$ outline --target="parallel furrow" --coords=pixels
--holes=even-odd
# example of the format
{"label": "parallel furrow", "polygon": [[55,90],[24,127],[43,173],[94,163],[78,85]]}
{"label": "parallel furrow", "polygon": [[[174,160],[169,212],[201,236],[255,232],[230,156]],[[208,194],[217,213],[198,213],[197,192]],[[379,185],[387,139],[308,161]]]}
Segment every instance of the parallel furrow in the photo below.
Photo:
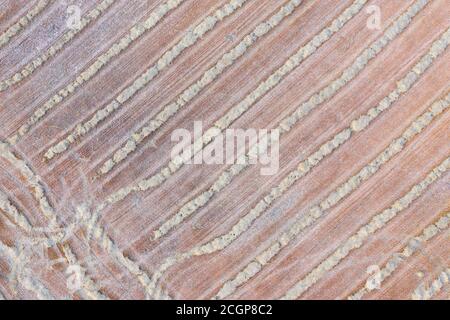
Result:
{"label": "parallel furrow", "polygon": [[10,78],[0,82],[0,92],[5,90],[14,85],[20,82],[31,75],[36,70],[62,50],[66,44],[70,42],[73,38],[93,22],[113,4],[116,0],[104,0],[86,15],[80,19],[80,28],[68,31],[42,54],[26,65],[21,71],[16,73]]}
{"label": "parallel furrow", "polygon": [[117,95],[112,102],[98,111],[87,121],[78,124],[74,130],[64,139],[50,147],[45,153],[44,158],[49,160],[69,149],[71,145],[94,129],[100,123],[124,106],[124,104],[142,89],[162,71],[168,67],[181,53],[198,42],[206,33],[210,31],[221,21],[235,12],[249,0],[231,0],[230,2],[219,9],[212,15],[208,16],[200,23],[191,30],[189,30],[179,42],[169,50],[163,54],[153,66],[148,69],[141,75],[129,86]]}
{"label": "parallel furrow", "polygon": [[[353,134],[363,130],[384,111],[390,107],[400,96],[407,92],[410,88],[431,65],[437,57],[443,53],[447,47],[450,39],[450,27],[440,39],[434,42],[430,49],[403,79],[397,83],[397,87],[375,107],[371,108],[366,114],[353,121],[350,126],[325,143],[315,152],[299,164],[297,168],[289,173],[283,180],[258,202],[256,206],[235,224],[229,232],[203,245],[195,247],[189,251],[176,257],[170,257],[161,266],[160,272],[155,273],[155,282],[165,270],[175,264],[194,256],[198,256],[219,251],[230,245],[234,240],[248,230],[256,219],[271,206],[274,201],[282,196],[295,182],[308,173],[326,157],[350,139]],[[323,210],[328,208],[338,201],[355,187],[359,185],[364,177],[368,177],[394,154],[401,150],[408,139],[416,134],[418,129],[414,126],[407,132],[407,137],[401,137],[388,148],[387,154],[383,153],[369,166],[365,168],[347,184],[337,191],[329,195],[325,202],[324,208],[317,206],[313,214],[319,217],[323,214]],[[440,113],[438,109],[443,108],[440,103],[434,106],[436,114]]]}
{"label": "parallel furrow", "polygon": [[145,21],[138,23],[131,28],[125,36],[115,43],[104,53],[99,56],[91,65],[78,75],[75,79],[53,96],[34,112],[32,116],[7,140],[12,145],[16,143],[34,127],[40,121],[44,118],[49,111],[59,105],[62,101],[68,97],[81,87],[81,85],[87,82],[92,78],[114,58],[126,50],[129,46],[146,32],[152,29],[171,11],[177,7],[186,0],[169,0],[156,8]]}
{"label": "parallel furrow", "polygon": [[414,186],[404,195],[393,203],[392,206],[379,213],[372,218],[369,223],[363,226],[354,234],[350,237],[332,254],[318,265],[302,279],[290,289],[286,293],[282,299],[295,299],[299,297],[336,266],[354,250],[360,248],[369,237],[377,231],[380,230],[399,214],[406,209],[428,189],[430,185],[443,176],[450,168],[450,157],[448,157],[430,172],[429,172],[424,180]]}
{"label": "parallel furrow", "polygon": [[[418,13],[425,3],[424,1],[417,2],[417,6],[413,6],[397,19],[387,31],[385,35],[376,41],[363,52],[347,69],[343,71],[340,77],[331,82],[318,92],[312,95],[309,100],[299,105],[294,112],[282,120],[276,129],[279,130],[281,136],[290,131],[295,124],[301,119],[323,103],[329,100],[343,87],[360,73],[364,70],[365,66],[380,53],[383,48],[394,39],[403,30],[407,27],[414,15]],[[215,182],[205,191],[193,199],[184,204],[176,214],[164,223],[159,229],[155,231],[155,239],[160,238],[208,203],[213,197],[233,181],[233,179],[250,166],[250,154],[257,152],[258,145],[255,145],[243,159],[223,172]],[[381,108],[372,111],[372,117],[379,115],[383,110],[387,108],[398,98],[399,92],[395,91],[392,95],[392,99],[387,99]],[[342,132],[340,140],[349,139],[349,130]],[[396,28],[396,32],[391,34],[389,39],[387,35],[392,28]],[[359,126],[356,119],[354,126]],[[405,15],[411,19],[404,20]],[[401,21],[406,21],[399,27]],[[312,161],[311,166],[316,165]],[[323,152],[324,157],[327,153]],[[412,84],[408,82],[409,87]]]}
{"label": "parallel furrow", "polygon": [[202,137],[194,142],[190,152],[186,152],[173,158],[168,164],[157,173],[148,178],[135,182],[128,186],[120,189],[106,198],[105,202],[101,204],[97,210],[103,210],[107,205],[117,203],[132,193],[145,191],[159,186],[163,183],[176,172],[197,153],[199,152],[224,130],[228,127],[244,113],[250,109],[259,99],[275,87],[289,74],[307,58],[311,56],[321,46],[326,42],[361,10],[367,0],[356,0],[339,15],[328,27],[324,29],[310,41],[302,47],[292,56],[276,71],[268,78],[258,85],[256,89],[246,96],[246,98],[232,108],[211,127],[204,133]]}

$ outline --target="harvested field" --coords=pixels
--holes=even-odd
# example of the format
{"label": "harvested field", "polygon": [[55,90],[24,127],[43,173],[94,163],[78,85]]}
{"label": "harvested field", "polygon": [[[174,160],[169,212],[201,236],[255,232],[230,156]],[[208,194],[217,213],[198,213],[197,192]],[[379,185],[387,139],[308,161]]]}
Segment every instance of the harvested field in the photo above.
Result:
{"label": "harvested field", "polygon": [[[213,0],[160,0],[138,1],[112,0],[0,0],[0,299],[450,299],[450,2],[446,0]],[[226,156],[230,143],[237,154],[232,160]],[[235,139],[229,141],[226,134],[236,134]]]}

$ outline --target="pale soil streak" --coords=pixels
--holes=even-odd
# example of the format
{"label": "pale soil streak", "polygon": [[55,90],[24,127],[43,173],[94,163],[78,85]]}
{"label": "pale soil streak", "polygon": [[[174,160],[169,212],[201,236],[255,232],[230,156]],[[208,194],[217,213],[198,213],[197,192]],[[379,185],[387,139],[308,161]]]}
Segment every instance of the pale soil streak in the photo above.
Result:
{"label": "pale soil streak", "polygon": [[[295,124],[301,119],[310,113],[313,109],[332,98],[337,92],[360,73],[370,61],[376,57],[401,31],[408,26],[412,19],[423,7],[427,1],[418,1],[398,18],[386,32],[384,36],[379,39],[366,49],[363,52],[347,69],[343,71],[340,77],[333,81],[311,97],[307,102],[303,103],[290,115],[281,121],[277,128],[280,132],[281,136],[290,131]],[[159,229],[155,231],[155,239],[162,237],[172,229],[209,202],[213,196],[222,190],[231,183],[233,179],[249,166],[250,153],[255,151],[258,146],[254,146],[252,150],[245,156],[245,164],[241,165],[233,165],[218,178],[209,189],[190,201],[183,205],[181,209],[171,218],[162,225]],[[372,110],[370,117],[374,118],[391,105],[400,95],[404,93],[397,90],[387,97],[383,104],[376,110]],[[417,79],[412,78],[404,78],[401,83],[409,88]],[[356,130],[358,126],[364,129],[360,123],[363,116],[352,124]],[[350,139],[350,134],[346,138],[347,132],[345,130],[340,133],[342,139]],[[303,172],[298,174],[297,179],[308,172],[304,169]],[[397,30],[391,34],[392,29]],[[291,173],[292,177],[297,174]]]}
{"label": "pale soil streak", "polygon": [[[442,290],[444,286],[450,282],[450,267],[448,267],[443,271],[441,272],[435,280],[433,280],[430,286],[426,288],[421,286],[417,287],[411,297],[414,300],[430,300]],[[448,227],[450,215],[447,215],[446,227]]]}
{"label": "pale soil streak", "polygon": [[337,265],[352,251],[359,248],[363,245],[364,241],[368,239],[370,235],[381,229],[388,223],[405,209],[409,207],[412,203],[424,193],[430,185],[440,178],[450,169],[450,157],[448,157],[431,171],[427,175],[425,179],[411,188],[410,191],[394,202],[391,207],[386,209],[372,218],[369,223],[360,228],[354,235],[350,237],[332,254],[318,265],[294,286],[286,292],[282,299],[295,299],[299,297],[313,285],[319,281],[323,276]]}
{"label": "pale soil streak", "polygon": [[[398,252],[393,254],[388,261],[387,261],[382,269],[370,278],[368,278],[364,286],[348,297],[348,299],[362,299],[364,295],[374,290],[384,283],[384,281],[393,274],[406,259],[414,255],[425,243],[441,233],[447,231],[450,225],[450,212],[447,212],[423,229],[419,235],[412,237],[408,240],[407,245]],[[425,292],[424,294],[419,297],[426,297]]]}
{"label": "pale soil streak", "polygon": [[291,72],[307,58],[311,56],[315,51],[327,41],[361,10],[367,0],[356,0],[348,7],[326,28],[305,45],[303,46],[292,56],[276,71],[264,81],[252,92],[238,104],[232,108],[210,128],[206,131],[202,137],[193,143],[193,152],[184,152],[183,156],[178,156],[169,162],[166,167],[162,168],[159,173],[153,175],[149,178],[143,179],[119,190],[111,194],[97,209],[99,211],[103,210],[107,205],[117,203],[132,193],[144,191],[159,186],[182,167],[184,163],[210,143],[219,133],[228,127],[259,100],[263,96],[276,86]]}
{"label": "pale soil streak", "polygon": [[47,112],[59,105],[62,101],[77,90],[83,84],[87,82],[93,77],[114,58],[128,48],[131,44],[142,36],[146,32],[152,29],[171,11],[178,7],[184,0],[169,0],[156,8],[144,22],[138,23],[131,28],[128,33],[110,47],[106,52],[102,54],[88,67],[82,72],[70,83],[66,87],[62,89],[35,111],[33,115],[28,119],[26,123],[19,128],[17,132],[12,135],[7,141],[11,144],[15,144],[35,126],[40,121],[44,118]]}
{"label": "pale soil streak", "polygon": [[195,44],[208,32],[214,29],[217,24],[234,13],[249,0],[231,0],[230,2],[219,9],[212,15],[208,16],[200,23],[189,31],[186,34],[176,45],[163,54],[153,66],[148,69],[134,81],[134,83],[118,94],[112,102],[95,113],[90,119],[83,123],[78,124],[75,129],[65,138],[48,149],[44,156],[47,161],[58,155],[68,150],[71,145],[94,129],[97,125],[118,110],[139,91],[146,86],[162,71],[168,67],[181,53]]}
{"label": "pale soil streak", "polygon": [[[39,204],[40,210],[49,221],[48,230],[60,230],[57,216],[46,195],[45,189],[42,185],[40,177],[36,175],[26,162],[15,155],[10,149],[9,144],[0,141],[0,157],[2,157],[6,160],[23,175],[32,189],[34,190],[33,195],[35,199]],[[28,231],[31,226],[26,217],[15,207],[12,204],[3,194],[1,194],[0,203],[0,208],[5,208],[18,223],[18,226]],[[86,276],[83,279],[82,289],[86,296],[95,299],[106,299],[106,297],[95,288],[95,284],[90,277]],[[62,249],[67,260],[71,264],[78,264],[75,256],[71,249],[68,245],[63,245]],[[45,239],[58,244],[64,237],[67,230],[63,230]],[[31,286],[34,282],[25,277],[26,284]]]}
{"label": "pale soil streak", "polygon": [[372,161],[344,183],[326,196],[319,204],[313,207],[304,215],[296,219],[293,225],[275,241],[269,245],[267,249],[260,254],[238,273],[236,277],[224,284],[217,294],[217,298],[222,299],[233,293],[238,287],[243,285],[257,274],[267,264],[285,247],[307,228],[326,215],[328,210],[334,207],[345,197],[349,195],[357,189],[362,183],[366,181],[382,168],[382,166],[403,150],[408,142],[421,132],[437,117],[449,108],[450,104],[450,94],[443,100],[437,101],[424,113],[420,116],[405,130],[401,136],[393,140],[385,150],[384,150]]}
{"label": "pale soil streak", "polygon": [[[53,0],[39,0],[37,4],[22,17],[16,23],[10,27],[3,33],[0,36],[0,48],[7,44],[11,39],[19,33],[31,23]],[[4,90],[1,81],[0,83],[0,92]]]}
{"label": "pale soil streak", "polygon": [[[378,106],[370,109],[367,114],[360,117],[352,122],[350,126],[339,133],[332,139],[322,145],[319,149],[298,165],[298,168],[290,172],[277,187],[272,188],[269,194],[262,198],[255,207],[235,224],[229,232],[203,245],[195,247],[189,251],[174,257],[169,257],[155,274],[155,283],[166,270],[175,264],[195,256],[199,256],[219,251],[230,245],[234,240],[248,230],[256,219],[271,206],[274,201],[279,198],[299,179],[308,173],[323,159],[350,139],[353,134],[367,128],[372,121],[387,109],[405,93],[446,49],[450,40],[450,27],[440,38],[432,44],[429,50],[404,78],[397,83],[397,87],[384,99],[380,102]],[[401,151],[408,140],[418,133],[432,120],[434,116],[439,114],[449,105],[448,96],[444,101],[440,101],[433,105],[429,113],[425,113],[423,117],[414,122],[404,135],[395,141],[368,166],[362,169],[359,174],[355,176],[340,188],[328,196],[322,205],[314,207],[311,214],[306,221],[300,221],[288,235],[282,242],[289,242],[294,235],[323,215],[323,211],[329,208],[354,189],[364,180],[369,178],[382,164],[390,159],[395,154]],[[278,242],[268,250],[272,250],[276,255],[281,248]],[[265,258],[271,260],[271,254],[265,256]],[[260,271],[253,268],[253,272]]]}
{"label": "pale soil streak", "polygon": [[28,77],[46,62],[53,57],[64,48],[64,46],[68,43],[78,34],[83,31],[83,29],[93,22],[113,4],[115,0],[103,0],[101,3],[83,17],[80,19],[80,28],[75,30],[68,31],[42,54],[26,65],[21,71],[16,73],[10,78],[0,82],[0,92],[1,92],[18,83]]}
{"label": "pale soil streak", "polygon": [[212,68],[208,70],[194,83],[186,89],[172,102],[168,104],[156,115],[148,121],[137,131],[131,134],[124,146],[118,149],[111,158],[104,162],[100,169],[99,174],[103,175],[109,172],[119,163],[126,160],[127,156],[136,150],[139,145],[150,135],[156,131],[162,126],[182,108],[198,95],[210,84],[216,79],[228,68],[235,63],[235,61],[244,55],[250,47],[254,45],[263,37],[275,28],[301,4],[303,0],[291,0],[280,9],[279,12],[257,26],[252,32],[245,36],[241,42],[221,57]]}

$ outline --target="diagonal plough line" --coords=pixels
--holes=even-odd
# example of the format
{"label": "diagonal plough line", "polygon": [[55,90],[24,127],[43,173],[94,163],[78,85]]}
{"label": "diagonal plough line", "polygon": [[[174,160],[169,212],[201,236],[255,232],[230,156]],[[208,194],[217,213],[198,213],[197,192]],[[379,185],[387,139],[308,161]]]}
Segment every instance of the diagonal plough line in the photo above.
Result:
{"label": "diagonal plough line", "polygon": [[[124,256],[122,252],[115,244],[110,237],[106,234],[105,230],[97,225],[96,222],[98,215],[89,216],[86,210],[81,210],[86,218],[86,222],[85,226],[88,234],[88,240],[93,235],[95,239],[99,240],[103,248],[121,264],[127,268],[130,272],[136,276],[145,289],[150,283],[150,279],[146,273],[134,262]],[[292,12],[302,1],[295,0],[290,2],[280,10],[278,14],[274,15],[267,24],[262,24],[248,37],[230,52],[228,56],[225,55],[221,60],[223,64],[217,64],[216,71],[218,75],[225,67],[231,63],[245,52],[248,46],[255,42],[258,38],[270,31],[269,27],[271,28],[277,25],[281,20]],[[162,297],[168,298],[168,294],[162,294]],[[214,79],[212,78],[206,81],[211,81]],[[158,292],[163,293],[159,289]]]}
{"label": "diagonal plough line", "polygon": [[106,174],[112,170],[115,166],[126,159],[128,155],[135,151],[140,144],[144,142],[147,137],[155,132],[162,126],[182,108],[184,107],[197,96],[210,84],[222,74],[228,68],[232,65],[263,37],[274,29],[298,7],[302,2],[302,0],[290,0],[275,14],[265,21],[256,26],[252,32],[243,37],[242,41],[220,58],[213,67],[209,69],[195,82],[186,89],[172,102],[168,104],[137,131],[132,134],[121,148],[116,151],[112,157],[103,163],[98,173],[102,175]]}
{"label": "diagonal plough line", "polygon": [[148,178],[145,178],[120,189],[108,196],[104,202],[98,206],[97,211],[103,210],[107,206],[119,202],[132,193],[145,191],[159,186],[163,183],[183,166],[194,155],[199,152],[224,130],[228,127],[243,114],[247,111],[263,96],[279,84],[282,80],[326,42],[361,10],[367,0],[356,0],[348,7],[326,28],[325,28],[310,41],[302,47],[293,55],[277,70],[248,95],[239,103],[232,108],[210,128],[198,140],[194,141],[192,150],[186,150],[182,156],[178,155],[168,162],[169,163],[157,173]]}
{"label": "diagonal plough line", "polygon": [[[14,24],[1,34],[0,35],[0,48],[7,44],[11,39],[23,30],[53,1],[51,0],[39,0],[37,4],[31,9]],[[0,84],[0,91],[2,91],[2,87]]]}
{"label": "diagonal plough line", "polygon": [[[323,159],[344,143],[349,140],[353,133],[364,129],[383,111],[388,108],[398,99],[400,95],[407,91],[422,73],[430,66],[434,59],[426,59],[429,55],[425,55],[423,58],[405,78],[398,82],[397,87],[393,92],[380,102],[378,106],[371,109],[366,116],[364,115],[352,122],[350,127],[343,130],[332,139],[324,144],[304,161],[299,164],[297,168],[289,173],[281,182],[277,187],[272,188],[269,194],[260,200],[255,207],[235,224],[229,232],[212,240],[205,244],[197,246],[186,252],[167,259],[155,274],[153,280],[156,283],[163,272],[173,265],[192,257],[211,253],[219,251],[230,245],[234,240],[251,227],[253,223],[274,201],[280,197],[299,179],[305,175]],[[367,62],[376,53],[379,44],[388,42],[406,27],[411,20],[411,16],[417,14],[426,3],[426,1],[416,1],[386,32],[387,36],[383,36],[377,41],[369,49],[365,50],[362,56],[356,59],[354,66],[361,70]],[[231,167],[234,171],[228,171],[228,178],[226,175],[225,184],[226,186],[232,177],[239,173],[243,165],[239,167],[235,166]],[[434,56],[438,56],[445,50],[446,46],[439,46],[433,45],[430,51]],[[305,109],[302,105],[299,110],[302,115]],[[346,75],[350,73],[351,69],[343,73]],[[284,130],[288,130],[291,127],[285,126]],[[295,116],[299,114],[296,111]]]}
{"label": "diagonal plough line", "polygon": [[[7,143],[0,141],[0,156],[6,160],[24,176],[28,184],[33,190],[33,195],[35,199],[39,204],[40,210],[49,221],[49,230],[59,230],[58,218],[46,195],[44,187],[42,185],[40,177],[36,175],[27,163],[23,160],[17,157],[10,149]],[[0,209],[4,210],[20,228],[27,232],[33,231],[33,227],[25,215],[18,210],[9,200],[3,192],[0,192]],[[82,289],[82,293],[86,296],[92,299],[108,299],[97,290],[94,281],[87,275],[83,277]],[[80,265],[77,260],[69,245],[63,244],[62,249],[64,255],[69,263]],[[66,232],[62,231],[51,235],[45,239],[48,245],[59,244],[64,238]]]}
{"label": "diagonal plough line", "polygon": [[[285,176],[279,185],[275,187],[263,198],[227,233],[212,240],[205,244],[197,246],[186,252],[169,258],[160,266],[160,270],[154,274],[155,284],[161,276],[163,272],[175,264],[190,258],[219,251],[230,245],[234,240],[248,230],[256,219],[271,206],[274,201],[282,196],[295,182],[308,173],[323,159],[350,139],[352,135],[367,128],[371,122],[392,105],[400,96],[406,92],[431,65],[437,57],[443,53],[447,47],[450,39],[450,27],[440,39],[434,42],[428,52],[397,85],[393,91],[375,107],[371,108],[367,113],[354,120],[349,127],[343,130],[321,146],[295,169]],[[323,216],[325,210],[338,201],[362,182],[366,178],[370,177],[373,171],[377,171],[380,165],[389,159],[394,154],[402,149],[407,140],[418,132],[415,126],[406,132],[406,137],[402,137],[389,146],[387,155],[383,153],[340,189],[330,194],[324,202],[322,207],[316,206],[312,211],[307,222],[313,222],[315,217]],[[437,103],[434,107],[432,114],[439,114],[446,104]],[[301,221],[300,226],[305,222]]]}
{"label": "diagonal plough line", "polygon": [[45,52],[22,68],[22,70],[16,73],[10,78],[0,81],[0,92],[1,92],[20,82],[31,75],[37,69],[63,49],[66,44],[68,43],[87,26],[94,21],[110,7],[116,0],[103,0],[102,2],[80,19],[80,27],[74,30],[71,30],[67,32],[54,44],[48,48]]}
{"label": "diagonal plough line", "polygon": [[247,2],[252,0],[231,0],[231,1],[205,18],[196,26],[187,32],[179,42],[161,56],[158,61],[137,78],[133,83],[117,95],[112,102],[99,110],[88,120],[83,123],[79,123],[73,131],[64,139],[50,147],[45,153],[44,158],[49,160],[66,151],[71,145],[94,129],[100,123],[117,111],[139,91],[149,84],[158,74],[166,68],[184,51],[195,44],[208,32],[212,30],[221,21],[235,12]]}
{"label": "diagonal plough line", "polygon": [[[234,113],[238,117],[235,111],[241,109],[241,113],[245,112],[242,108],[248,109],[256,100],[275,86],[290,72],[304,60],[311,55],[325,42],[335,33],[341,29],[350,19],[360,11],[366,2],[366,0],[357,0],[349,7],[337,18],[333,22],[330,27],[325,29],[306,45],[300,48],[297,53],[290,57],[286,63],[264,82],[240,104],[230,111],[225,117],[221,119],[221,123],[231,120],[230,116]],[[90,222],[89,227],[96,240],[100,240],[100,244],[108,251],[131,272],[136,275],[145,289],[147,297],[164,297],[165,294],[136,263],[125,257],[121,251],[107,234],[104,229],[96,223],[100,212],[109,204],[117,202],[133,191],[144,190],[149,188],[145,179],[142,186],[142,182],[137,185],[139,189],[134,190],[133,186],[121,190],[108,197],[108,199],[97,207],[89,220]],[[86,216],[90,217],[90,213],[86,212]],[[167,170],[162,171],[167,173]]]}
{"label": "diagonal plough line", "polygon": [[[343,71],[339,77],[330,83],[318,92],[312,95],[310,99],[302,104],[291,114],[282,120],[276,129],[279,131],[281,136],[290,131],[295,124],[313,110],[326,101],[328,101],[343,87],[360,73],[364,70],[365,66],[373,59],[403,30],[408,26],[412,19],[423,7],[427,1],[418,1],[398,18],[386,32],[385,35],[377,40],[358,57],[354,61],[348,68]],[[258,150],[259,146],[256,143],[241,162],[232,166],[224,172],[219,177],[208,189],[193,199],[184,204],[173,217],[168,220],[159,228],[155,232],[155,240],[163,236],[209,202],[214,195],[218,193],[231,183],[233,179],[250,166],[250,155]],[[376,116],[396,100],[398,93],[393,93],[391,101],[387,99],[383,105],[378,111],[373,111],[372,116]],[[355,126],[361,126],[360,122],[366,121],[365,118],[354,123]],[[411,84],[406,78],[403,82],[410,86]],[[340,139],[345,139],[346,132],[344,131]],[[411,78],[411,82],[416,80]]]}
{"label": "diagonal plough line", "polygon": [[[423,228],[420,234],[409,239],[406,246],[405,246],[398,252],[394,253],[386,263],[382,269],[375,273],[372,277],[368,278],[363,287],[348,297],[349,300],[358,300],[363,298],[363,296],[374,290],[379,290],[384,281],[394,273],[406,259],[412,256],[424,246],[427,241],[429,241],[441,233],[448,231],[450,224],[450,212],[447,212],[442,215],[432,223]],[[428,296],[425,292],[416,290],[418,299],[422,299]]]}
{"label": "diagonal plough line", "polygon": [[33,191],[33,195],[39,205],[39,207],[44,216],[49,220],[49,227],[52,228],[58,225],[57,220],[57,216],[47,197],[43,185],[42,187],[41,178],[35,174],[28,164],[23,160],[19,158],[11,151],[10,146],[6,143],[0,140],[0,156],[6,160],[22,174]]}
{"label": "diagonal plough line", "polygon": [[380,170],[383,165],[404,149],[407,143],[422,131],[435,119],[443,112],[448,109],[450,102],[450,94],[444,99],[436,102],[424,113],[420,116],[405,130],[401,136],[393,140],[386,149],[379,153],[377,157],[348,180],[326,196],[319,204],[310,208],[306,214],[296,218],[292,226],[273,242],[261,253],[249,263],[231,280],[226,282],[219,291],[216,297],[222,299],[232,294],[239,287],[255,276],[266,265],[285,247],[290,243],[307,228],[326,215],[328,211],[339,203],[343,199],[352,193],[367,180]]}
{"label": "diagonal plough line", "polygon": [[427,288],[420,286],[416,288],[411,297],[414,300],[429,300],[431,299],[442,290],[442,288],[450,282],[450,267],[448,267],[440,273],[436,279],[432,281],[431,285]]}
{"label": "diagonal plough line", "polygon": [[35,294],[38,299],[43,300],[54,300],[55,298],[48,290],[39,280],[35,279],[29,274],[28,270],[23,267],[26,265],[26,255],[22,254],[20,248],[12,248],[0,241],[0,256],[5,257],[8,261],[14,278],[27,290]]}
{"label": "diagonal plough line", "polygon": [[301,280],[285,293],[282,299],[294,299],[298,298],[312,286],[320,280],[323,276],[337,265],[354,250],[359,249],[369,237],[377,231],[381,229],[401,212],[406,209],[427,190],[429,186],[444,175],[450,168],[450,157],[448,157],[432,170],[427,175],[422,181],[411,188],[410,191],[397,200],[388,208],[379,213],[372,218],[369,223],[363,226],[343,243],[338,249],[319,264]]}
{"label": "diagonal plough line", "polygon": [[139,38],[146,32],[152,29],[171,11],[177,7],[186,0],[169,0],[156,8],[145,21],[138,23],[131,28],[128,33],[115,43],[105,52],[98,57],[91,65],[78,75],[75,79],[54,95],[33,113],[33,115],[18,130],[9,137],[7,141],[12,145],[16,143],[25,135],[40,121],[44,118],[49,111],[57,106],[66,98],[79,89],[81,85],[87,82],[92,78],[113,59],[129,47],[133,42]]}

